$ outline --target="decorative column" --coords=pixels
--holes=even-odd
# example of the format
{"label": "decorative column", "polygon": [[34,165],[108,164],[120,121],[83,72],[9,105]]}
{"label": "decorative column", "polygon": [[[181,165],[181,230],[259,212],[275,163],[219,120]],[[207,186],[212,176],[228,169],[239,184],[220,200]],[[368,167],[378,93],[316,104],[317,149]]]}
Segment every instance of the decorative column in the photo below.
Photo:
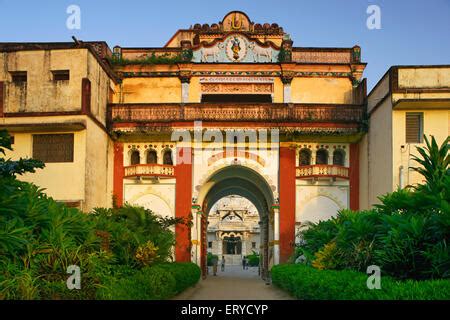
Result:
{"label": "decorative column", "polygon": [[279,241],[280,237],[279,218],[279,214],[280,208],[279,204],[273,204],[272,208],[274,223],[274,265],[276,265],[280,263],[280,250]]}
{"label": "decorative column", "polygon": [[216,235],[217,243],[218,253],[221,257],[223,254],[223,238],[222,240],[218,231]]}
{"label": "decorative column", "polygon": [[179,80],[180,78],[181,84],[181,102],[184,103],[188,103],[189,101],[189,90],[190,86],[191,72],[189,71],[180,71]]}
{"label": "decorative column", "polygon": [[295,219],[296,189],[296,166],[295,161],[296,157],[296,153],[295,149],[288,146],[281,145],[279,152],[280,161],[279,162],[279,194],[280,198],[279,211],[279,245],[280,255],[279,262],[283,263],[287,261],[293,252],[293,248],[295,240]]}
{"label": "decorative column", "polygon": [[192,217],[191,234],[191,262],[194,262],[200,265],[201,253],[201,242],[200,233],[201,227],[200,222],[201,224],[201,213],[202,213],[200,205],[196,204],[196,200],[195,197],[192,201],[191,212]]}
{"label": "decorative column", "polygon": [[190,40],[181,40],[180,45],[182,50],[181,52],[181,56],[183,63],[178,64],[179,70],[179,76],[181,83],[181,103],[185,103],[189,102],[189,91],[191,75],[191,70],[192,50],[192,44]]}
{"label": "decorative column", "polygon": [[242,236],[241,245],[241,254],[242,256],[246,256],[247,254],[247,248],[246,244],[247,242],[247,238],[245,234],[245,231]]}
{"label": "decorative column", "polygon": [[292,102],[291,93],[291,84],[292,80],[294,77],[294,72],[283,72],[281,79],[283,83],[283,99],[284,103],[290,103]]}

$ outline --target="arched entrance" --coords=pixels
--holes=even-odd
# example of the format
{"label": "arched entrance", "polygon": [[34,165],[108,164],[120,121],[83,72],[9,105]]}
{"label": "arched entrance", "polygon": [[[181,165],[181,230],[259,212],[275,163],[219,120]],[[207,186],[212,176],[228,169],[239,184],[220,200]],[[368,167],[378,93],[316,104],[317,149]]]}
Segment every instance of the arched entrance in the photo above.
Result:
{"label": "arched entrance", "polygon": [[231,195],[237,195],[246,198],[256,207],[260,217],[260,240],[261,248],[260,271],[263,278],[267,278],[269,269],[273,261],[274,252],[273,248],[274,230],[274,220],[271,214],[274,201],[273,191],[266,180],[257,172],[249,168],[239,165],[230,165],[215,172],[204,184],[201,188],[198,199],[204,213],[201,218],[200,242],[201,250],[200,264],[204,275],[206,275],[207,267],[207,232],[208,216],[213,206],[218,200]]}

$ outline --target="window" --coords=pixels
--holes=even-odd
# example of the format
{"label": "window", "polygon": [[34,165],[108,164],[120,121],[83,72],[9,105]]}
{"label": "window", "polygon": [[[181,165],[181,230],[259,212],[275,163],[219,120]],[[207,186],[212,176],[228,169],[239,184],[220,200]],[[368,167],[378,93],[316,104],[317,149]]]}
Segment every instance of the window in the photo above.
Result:
{"label": "window", "polygon": [[139,151],[135,150],[133,151],[132,151],[130,159],[130,163],[131,165],[135,165],[140,164],[140,156]]}
{"label": "window", "polygon": [[255,249],[256,247],[256,242],[252,242],[252,249]]}
{"label": "window", "polygon": [[52,71],[53,77],[53,81],[68,81],[70,78],[70,74],[69,70],[54,70],[56,71]]}
{"label": "window", "polygon": [[149,150],[147,153],[147,164],[156,164],[157,162],[157,154],[155,150]]}
{"label": "window", "polygon": [[11,72],[11,74],[12,82],[18,84],[22,84],[27,82],[27,72],[25,71],[14,71],[16,72]]}
{"label": "window", "polygon": [[311,151],[308,149],[301,149],[299,155],[299,165],[302,166],[310,165],[311,163]]}
{"label": "window", "polygon": [[172,152],[169,148],[169,150],[164,151],[163,158],[163,164],[168,165],[173,165],[172,156]]}
{"label": "window", "polygon": [[316,153],[316,164],[328,164],[328,151],[324,149],[319,149]]}
{"label": "window", "polygon": [[15,138],[12,134],[10,137],[10,139],[11,145],[15,144]]}
{"label": "window", "polygon": [[33,158],[38,159],[46,163],[69,162],[74,162],[74,134],[39,134],[37,135],[33,135]]}
{"label": "window", "polygon": [[406,143],[420,143],[422,142],[423,130],[423,113],[406,113]]}
{"label": "window", "polygon": [[342,150],[338,149],[333,152],[333,165],[345,166],[345,152]]}
{"label": "window", "polygon": [[208,242],[208,248],[212,248],[212,242],[210,242],[212,241]]}

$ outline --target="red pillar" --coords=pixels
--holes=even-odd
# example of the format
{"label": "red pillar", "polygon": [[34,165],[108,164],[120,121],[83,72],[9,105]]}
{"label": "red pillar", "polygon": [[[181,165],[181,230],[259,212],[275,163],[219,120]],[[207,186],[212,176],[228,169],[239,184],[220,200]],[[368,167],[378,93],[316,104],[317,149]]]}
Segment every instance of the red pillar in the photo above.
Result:
{"label": "red pillar", "polygon": [[295,160],[295,150],[287,147],[280,147],[280,163],[279,176],[280,174],[279,182],[280,210],[279,217],[280,221],[279,225],[280,231],[279,239],[280,255],[280,263],[286,262],[292,254],[295,241],[295,191],[296,187],[295,185],[296,177],[295,173],[296,169]]}
{"label": "red pillar", "polygon": [[359,144],[354,143],[350,145],[350,165],[349,169],[350,191],[350,210],[359,210],[359,191],[360,187],[359,166]]}
{"label": "red pillar", "polygon": [[[177,165],[175,166],[176,184],[176,197],[175,216],[178,218],[188,219],[191,212],[192,182],[192,166],[191,147],[184,147],[180,153],[177,152]],[[190,227],[182,224],[177,224],[175,230],[176,239],[175,254],[175,259],[179,262],[188,262],[191,260],[191,256],[190,249],[191,251],[190,234]],[[183,157],[183,152],[187,152],[190,157]]]}
{"label": "red pillar", "polygon": [[123,155],[123,143],[114,142],[114,167],[113,190],[113,194],[116,199],[116,203],[119,207],[123,205],[123,180],[124,176]]}

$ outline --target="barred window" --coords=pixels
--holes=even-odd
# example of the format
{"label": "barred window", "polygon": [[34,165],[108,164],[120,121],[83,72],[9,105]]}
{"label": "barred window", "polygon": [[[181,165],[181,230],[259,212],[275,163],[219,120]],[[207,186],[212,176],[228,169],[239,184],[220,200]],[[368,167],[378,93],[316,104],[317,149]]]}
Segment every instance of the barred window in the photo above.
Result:
{"label": "barred window", "polygon": [[33,158],[40,160],[46,163],[69,162],[74,162],[74,134],[37,134],[33,136]]}
{"label": "barred window", "polygon": [[420,143],[422,142],[423,130],[423,113],[406,113],[406,143]]}

